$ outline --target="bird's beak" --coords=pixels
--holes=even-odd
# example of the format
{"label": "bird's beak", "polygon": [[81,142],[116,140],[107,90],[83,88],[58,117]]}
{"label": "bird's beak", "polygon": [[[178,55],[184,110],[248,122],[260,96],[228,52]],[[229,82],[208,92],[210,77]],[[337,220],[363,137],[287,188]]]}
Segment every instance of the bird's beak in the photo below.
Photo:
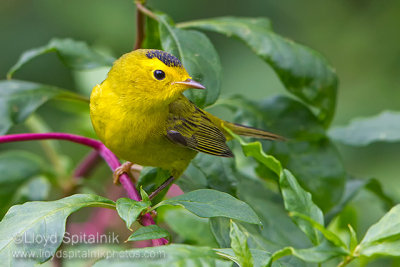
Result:
{"label": "bird's beak", "polygon": [[191,79],[187,79],[184,81],[173,82],[172,84],[180,84],[185,85],[189,88],[202,89],[206,89],[203,85],[198,82],[195,81]]}

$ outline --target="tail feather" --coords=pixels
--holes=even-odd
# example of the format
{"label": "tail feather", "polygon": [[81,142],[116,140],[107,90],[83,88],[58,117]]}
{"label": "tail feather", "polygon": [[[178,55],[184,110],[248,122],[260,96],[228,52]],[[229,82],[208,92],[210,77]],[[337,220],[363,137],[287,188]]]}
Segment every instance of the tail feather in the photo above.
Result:
{"label": "tail feather", "polygon": [[283,137],[263,130],[234,123],[226,123],[225,121],[224,125],[230,129],[230,130],[236,134],[243,136],[253,137],[258,138],[270,140],[278,140],[283,141],[287,140]]}

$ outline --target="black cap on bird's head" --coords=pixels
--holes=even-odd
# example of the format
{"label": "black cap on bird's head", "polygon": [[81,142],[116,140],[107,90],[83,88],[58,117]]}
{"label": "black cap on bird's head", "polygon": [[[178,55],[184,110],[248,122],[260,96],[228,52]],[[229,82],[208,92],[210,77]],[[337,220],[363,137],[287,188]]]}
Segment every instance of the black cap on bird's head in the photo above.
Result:
{"label": "black cap on bird's head", "polygon": [[170,67],[178,67],[182,68],[182,64],[180,60],[176,57],[164,51],[158,50],[148,50],[148,53],[147,51],[146,56],[150,59],[155,57],[156,58],[157,58],[166,65]]}

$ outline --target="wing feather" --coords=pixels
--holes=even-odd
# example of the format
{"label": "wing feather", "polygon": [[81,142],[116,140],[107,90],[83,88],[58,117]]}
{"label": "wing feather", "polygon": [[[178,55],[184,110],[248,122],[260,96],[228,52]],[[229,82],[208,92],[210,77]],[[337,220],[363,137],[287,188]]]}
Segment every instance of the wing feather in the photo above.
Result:
{"label": "wing feather", "polygon": [[170,104],[170,112],[168,117],[166,137],[171,141],[197,151],[213,155],[225,157],[233,157],[232,152],[226,144],[226,139],[224,134],[212,122],[202,110],[198,108],[186,98],[183,96],[177,100]]}

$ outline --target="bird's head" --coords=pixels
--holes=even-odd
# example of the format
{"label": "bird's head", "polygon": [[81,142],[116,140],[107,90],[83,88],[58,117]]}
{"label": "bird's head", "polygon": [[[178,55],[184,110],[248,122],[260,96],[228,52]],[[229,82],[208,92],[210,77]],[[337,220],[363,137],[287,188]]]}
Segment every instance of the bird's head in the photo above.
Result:
{"label": "bird's head", "polygon": [[152,105],[163,104],[168,104],[175,100],[181,93],[190,88],[205,89],[205,87],[191,78],[178,58],[166,52],[160,50],[146,49],[139,49],[124,55],[115,62],[107,77],[106,81],[113,89],[113,91],[126,100],[130,100],[140,99],[145,101],[149,101]]}

